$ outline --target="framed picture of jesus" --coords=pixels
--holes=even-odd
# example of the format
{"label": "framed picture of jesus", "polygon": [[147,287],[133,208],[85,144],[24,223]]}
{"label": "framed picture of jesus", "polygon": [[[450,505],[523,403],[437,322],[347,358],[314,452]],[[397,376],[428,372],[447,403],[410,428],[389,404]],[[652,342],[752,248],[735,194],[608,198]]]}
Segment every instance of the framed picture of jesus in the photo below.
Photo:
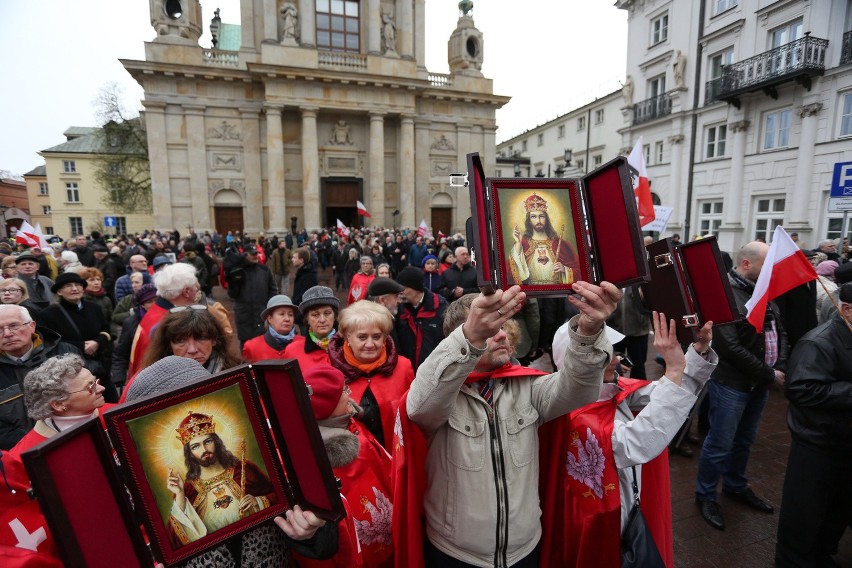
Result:
{"label": "framed picture of jesus", "polygon": [[648,267],[642,244],[641,231],[626,160],[618,158],[582,178],[485,178],[477,153],[468,157],[468,178],[472,215],[472,233],[469,240],[475,253],[478,284],[485,293],[498,288],[504,289],[517,284],[531,297],[554,296],[572,293],[572,283],[581,280],[596,283],[606,280],[620,286],[647,281]]}

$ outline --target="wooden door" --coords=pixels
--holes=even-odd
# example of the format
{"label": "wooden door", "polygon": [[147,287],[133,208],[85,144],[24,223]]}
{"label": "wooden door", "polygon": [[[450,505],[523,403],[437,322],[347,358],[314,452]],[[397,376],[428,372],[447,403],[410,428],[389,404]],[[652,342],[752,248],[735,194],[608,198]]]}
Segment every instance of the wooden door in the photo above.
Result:
{"label": "wooden door", "polygon": [[227,234],[228,231],[240,231],[241,234],[244,228],[243,215],[243,208],[240,206],[216,206],[214,209],[216,231],[220,234]]}
{"label": "wooden door", "polygon": [[443,207],[433,207],[431,210],[431,227],[436,238],[439,231],[441,231],[445,236],[451,234],[452,218],[452,209]]}
{"label": "wooden door", "polygon": [[361,220],[357,213],[356,201],[361,200],[361,180],[324,180],[323,216],[326,226],[335,226],[338,218],[346,226],[361,225]]}

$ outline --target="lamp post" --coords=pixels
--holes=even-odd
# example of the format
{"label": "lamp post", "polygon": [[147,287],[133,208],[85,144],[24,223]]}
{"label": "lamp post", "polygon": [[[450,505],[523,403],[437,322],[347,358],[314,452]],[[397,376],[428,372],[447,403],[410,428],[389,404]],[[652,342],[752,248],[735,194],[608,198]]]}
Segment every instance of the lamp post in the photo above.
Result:
{"label": "lamp post", "polygon": [[393,218],[393,228],[395,232],[397,227],[398,223],[398,220],[400,215],[400,211],[397,209],[395,209],[392,214]]}
{"label": "lamp post", "polygon": [[521,167],[519,163],[515,163],[514,166],[514,177],[520,177],[521,175]]}
{"label": "lamp post", "polygon": [[566,148],[563,154],[563,158],[564,164],[560,164],[555,170],[554,172],[558,178],[562,178],[567,170],[571,167],[571,161],[573,152],[570,148]]}

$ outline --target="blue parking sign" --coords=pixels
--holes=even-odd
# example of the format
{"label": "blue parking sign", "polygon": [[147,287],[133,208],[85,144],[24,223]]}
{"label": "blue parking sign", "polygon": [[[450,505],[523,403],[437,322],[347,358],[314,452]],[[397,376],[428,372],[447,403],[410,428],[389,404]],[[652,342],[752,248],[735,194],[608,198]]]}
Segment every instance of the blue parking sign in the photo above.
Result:
{"label": "blue parking sign", "polygon": [[834,198],[839,197],[852,197],[852,162],[842,162],[835,164],[834,172],[832,182],[830,193],[830,197]]}

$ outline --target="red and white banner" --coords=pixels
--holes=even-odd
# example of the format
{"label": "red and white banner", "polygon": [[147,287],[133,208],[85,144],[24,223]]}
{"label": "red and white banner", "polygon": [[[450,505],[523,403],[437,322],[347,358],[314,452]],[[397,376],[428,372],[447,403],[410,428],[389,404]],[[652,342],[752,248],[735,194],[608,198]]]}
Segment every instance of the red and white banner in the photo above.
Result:
{"label": "red and white banner", "polygon": [[803,253],[782,227],[778,226],[775,230],[771,245],[765,259],[752,296],[746,304],[748,321],[753,325],[758,332],[762,332],[767,303],[790,290],[800,285],[808,282],[818,277],[813,267]]}
{"label": "red and white banner", "polygon": [[358,214],[365,217],[371,217],[370,213],[367,210],[365,206],[362,202],[358,201],[356,201],[357,206]]}
{"label": "red and white banner", "polygon": [[44,249],[50,246],[45,239],[41,230],[33,227],[28,222],[24,220],[17,232],[15,238],[15,242],[26,246],[37,247]]}
{"label": "red and white banner", "polygon": [[349,236],[350,232],[349,228],[344,225],[341,221],[342,220],[337,219],[336,222],[337,229],[337,234],[340,236]]}
{"label": "red and white banner", "polygon": [[628,164],[635,173],[633,190],[637,201],[637,206],[640,219],[640,226],[645,230],[645,226],[649,224],[655,220],[655,214],[653,201],[651,195],[649,179],[647,174],[646,165],[643,152],[643,138],[640,136],[636,144],[628,157]]}
{"label": "red and white banner", "polygon": [[425,218],[421,220],[419,227],[418,225],[417,234],[418,236],[425,237],[432,236],[431,231],[426,223]]}

